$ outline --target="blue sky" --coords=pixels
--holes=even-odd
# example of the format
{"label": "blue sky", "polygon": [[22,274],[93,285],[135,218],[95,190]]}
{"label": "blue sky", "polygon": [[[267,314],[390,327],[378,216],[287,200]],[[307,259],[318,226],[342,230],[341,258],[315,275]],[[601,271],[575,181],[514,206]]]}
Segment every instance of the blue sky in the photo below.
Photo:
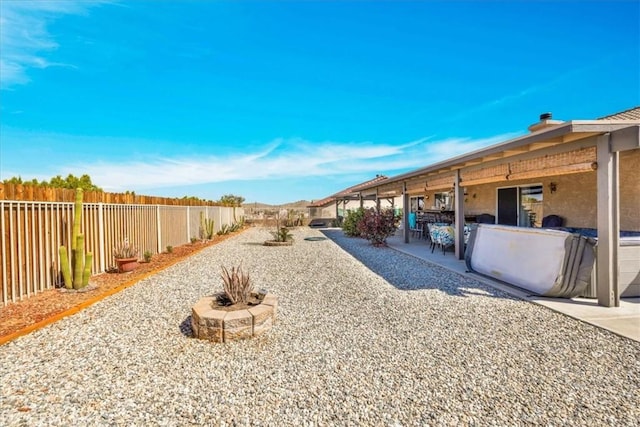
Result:
{"label": "blue sky", "polygon": [[517,1],[513,2],[357,1],[179,1],[0,1],[0,180],[19,175],[24,179],[87,174],[105,190],[174,197],[193,196],[214,200],[231,192],[251,202],[282,203],[304,199],[318,199],[381,174],[394,175],[520,135],[544,112],[551,111],[557,120],[592,119],[640,105],[640,1]]}

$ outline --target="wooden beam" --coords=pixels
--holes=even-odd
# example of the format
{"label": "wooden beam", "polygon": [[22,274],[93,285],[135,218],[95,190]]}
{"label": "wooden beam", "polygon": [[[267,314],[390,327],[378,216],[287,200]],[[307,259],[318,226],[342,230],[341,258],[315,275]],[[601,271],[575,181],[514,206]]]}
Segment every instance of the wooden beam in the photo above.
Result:
{"label": "wooden beam", "polygon": [[499,152],[501,153],[496,153],[491,155],[485,156],[481,159],[483,163],[486,162],[494,160],[502,159],[504,157],[503,152]]}
{"label": "wooden beam", "polygon": [[507,180],[514,180],[545,177],[550,176],[574,174],[575,173],[591,172],[597,169],[597,163],[593,162],[586,162],[584,163],[573,164],[537,170],[534,170],[517,173],[512,173],[507,176]]}
{"label": "wooden beam", "polygon": [[507,150],[506,149],[503,153],[503,157],[510,157],[516,155],[525,153],[529,151],[529,150],[526,146],[515,149]]}
{"label": "wooden beam", "polygon": [[533,151],[537,150],[551,147],[557,145],[561,143],[561,141],[544,141],[546,142],[541,142],[533,143],[529,145],[529,151]]}
{"label": "wooden beam", "polygon": [[611,133],[611,151],[616,152],[631,150],[640,148],[640,126],[636,125],[630,127],[618,130]]}
{"label": "wooden beam", "polygon": [[473,166],[480,164],[482,164],[483,160],[481,159],[476,159],[474,160],[468,161],[464,163],[464,167]]}
{"label": "wooden beam", "polygon": [[479,179],[471,180],[463,180],[461,181],[461,185],[466,186],[470,186],[477,185],[507,181],[507,177],[504,175],[498,175],[500,176],[487,177]]}

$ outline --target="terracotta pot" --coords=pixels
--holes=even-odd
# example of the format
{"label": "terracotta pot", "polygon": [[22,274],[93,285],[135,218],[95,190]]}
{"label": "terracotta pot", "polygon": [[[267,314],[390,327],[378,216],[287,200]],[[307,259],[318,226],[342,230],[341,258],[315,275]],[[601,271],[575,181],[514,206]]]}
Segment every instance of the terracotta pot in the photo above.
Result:
{"label": "terracotta pot", "polygon": [[138,266],[139,265],[136,257],[131,257],[133,258],[116,258],[115,260],[117,264],[118,268],[118,271],[122,273],[127,272],[129,272],[135,270]]}

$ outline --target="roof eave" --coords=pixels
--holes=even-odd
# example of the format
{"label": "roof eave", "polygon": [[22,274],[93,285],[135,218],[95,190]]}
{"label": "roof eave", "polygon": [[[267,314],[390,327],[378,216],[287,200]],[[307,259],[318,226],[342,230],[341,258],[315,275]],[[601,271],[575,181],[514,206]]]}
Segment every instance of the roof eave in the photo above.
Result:
{"label": "roof eave", "polygon": [[381,183],[375,183],[359,189],[361,191],[378,187],[383,184],[386,185],[397,182],[401,182],[408,179],[475,160],[479,158],[493,155],[505,151],[513,150],[529,144],[533,144],[563,137],[570,134],[582,133],[587,134],[600,134],[615,131],[626,127],[640,124],[640,121],[618,120],[609,120],[585,121],[577,120],[567,122],[531,133],[459,156],[433,164],[429,166],[389,178]]}

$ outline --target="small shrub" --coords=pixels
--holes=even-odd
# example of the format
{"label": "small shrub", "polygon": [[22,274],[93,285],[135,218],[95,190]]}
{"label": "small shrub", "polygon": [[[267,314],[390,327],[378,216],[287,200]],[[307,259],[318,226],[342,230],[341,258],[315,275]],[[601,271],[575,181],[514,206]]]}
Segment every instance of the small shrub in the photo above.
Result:
{"label": "small shrub", "polygon": [[196,237],[192,237],[190,238],[191,244],[194,244],[198,242],[198,238]]}
{"label": "small shrub", "polygon": [[291,241],[293,240],[293,236],[288,228],[284,227],[280,227],[277,231],[270,233],[274,236],[274,240],[277,242],[284,242]]}
{"label": "small shrub", "polygon": [[382,246],[386,244],[386,239],[396,231],[398,222],[398,218],[394,214],[393,210],[389,209],[378,211],[373,208],[364,212],[364,215],[362,219],[358,224],[357,228],[362,236],[371,242],[375,246]]}
{"label": "small shrub", "polygon": [[169,245],[167,245],[166,248],[166,252],[168,253],[172,253],[173,251],[173,246]]}
{"label": "small shrub", "polygon": [[224,297],[232,304],[240,303],[247,304],[253,288],[249,274],[242,271],[241,266],[233,267],[229,270],[222,266],[222,272],[221,276],[223,280]]}
{"label": "small shrub", "polygon": [[358,227],[359,222],[362,220],[365,214],[365,208],[357,208],[359,209],[347,211],[347,215],[342,222],[342,228],[345,234],[346,235],[352,237],[361,237],[361,233]]}
{"label": "small shrub", "polygon": [[152,257],[152,254],[149,250],[145,251],[143,255],[145,263],[146,262],[150,262]]}
{"label": "small shrub", "polygon": [[230,228],[228,224],[223,224],[221,228],[217,233],[217,235],[224,235],[229,234],[230,230]]}

